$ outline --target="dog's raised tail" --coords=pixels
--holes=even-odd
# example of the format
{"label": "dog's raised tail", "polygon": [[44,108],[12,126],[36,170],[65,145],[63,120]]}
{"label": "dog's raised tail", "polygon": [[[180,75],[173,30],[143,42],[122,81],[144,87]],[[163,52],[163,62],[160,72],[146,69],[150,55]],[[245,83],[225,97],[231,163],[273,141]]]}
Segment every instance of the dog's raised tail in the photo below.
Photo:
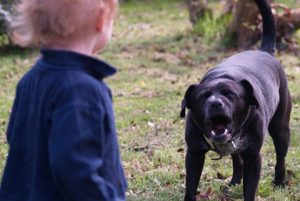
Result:
{"label": "dog's raised tail", "polygon": [[276,27],[274,17],[272,13],[271,8],[267,2],[265,1],[267,0],[254,0],[256,3],[258,7],[262,17],[263,27],[263,33],[261,46],[261,50],[269,53],[272,55],[274,55],[275,51],[276,35]]}

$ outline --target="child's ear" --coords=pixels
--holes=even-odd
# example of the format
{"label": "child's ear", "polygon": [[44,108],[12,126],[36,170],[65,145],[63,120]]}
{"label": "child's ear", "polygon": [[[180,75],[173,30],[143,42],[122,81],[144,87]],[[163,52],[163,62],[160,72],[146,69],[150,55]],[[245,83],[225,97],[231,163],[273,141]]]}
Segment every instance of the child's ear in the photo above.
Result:
{"label": "child's ear", "polygon": [[99,8],[97,12],[96,19],[96,31],[99,32],[103,32],[104,27],[106,20],[106,16],[105,14],[106,12],[104,8]]}

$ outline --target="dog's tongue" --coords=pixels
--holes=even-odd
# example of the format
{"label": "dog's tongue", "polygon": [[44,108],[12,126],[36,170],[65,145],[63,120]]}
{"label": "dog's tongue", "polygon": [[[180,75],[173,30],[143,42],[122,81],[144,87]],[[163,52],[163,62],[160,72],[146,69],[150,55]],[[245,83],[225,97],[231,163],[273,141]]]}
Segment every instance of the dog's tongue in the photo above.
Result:
{"label": "dog's tongue", "polygon": [[214,125],[214,130],[217,135],[220,135],[224,133],[226,129],[224,124],[218,124]]}

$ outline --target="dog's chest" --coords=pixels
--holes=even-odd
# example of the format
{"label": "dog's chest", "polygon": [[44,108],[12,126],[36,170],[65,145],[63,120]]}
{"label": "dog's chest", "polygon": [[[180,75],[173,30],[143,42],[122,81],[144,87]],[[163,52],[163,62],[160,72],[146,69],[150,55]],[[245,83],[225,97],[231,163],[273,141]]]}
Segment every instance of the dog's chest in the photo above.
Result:
{"label": "dog's chest", "polygon": [[229,155],[235,152],[236,150],[236,148],[234,144],[233,143],[235,142],[228,142],[230,143],[222,144],[214,145],[214,146],[212,150],[219,154],[220,156],[221,157]]}
{"label": "dog's chest", "polygon": [[231,154],[239,152],[245,145],[245,138],[240,136],[240,134],[235,138],[225,144],[216,144],[211,141],[208,139],[206,139],[206,140],[210,147],[210,149],[218,154],[219,154],[220,158],[225,157],[223,156],[231,155]]}

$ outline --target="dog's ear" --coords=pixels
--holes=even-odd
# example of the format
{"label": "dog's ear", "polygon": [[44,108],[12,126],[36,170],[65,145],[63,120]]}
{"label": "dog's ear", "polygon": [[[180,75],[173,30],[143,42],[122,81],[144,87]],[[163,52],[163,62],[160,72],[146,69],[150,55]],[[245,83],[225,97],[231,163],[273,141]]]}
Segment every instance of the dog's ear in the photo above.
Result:
{"label": "dog's ear", "polygon": [[254,90],[253,87],[250,82],[246,80],[242,80],[241,83],[242,86],[244,87],[246,94],[247,101],[249,105],[253,105],[257,108],[259,107],[259,103]]}
{"label": "dog's ear", "polygon": [[186,109],[186,108],[190,109],[191,107],[191,101],[192,93],[196,87],[198,85],[193,84],[195,85],[190,85],[187,90],[181,104],[181,108],[180,117],[183,118],[185,117]]}

